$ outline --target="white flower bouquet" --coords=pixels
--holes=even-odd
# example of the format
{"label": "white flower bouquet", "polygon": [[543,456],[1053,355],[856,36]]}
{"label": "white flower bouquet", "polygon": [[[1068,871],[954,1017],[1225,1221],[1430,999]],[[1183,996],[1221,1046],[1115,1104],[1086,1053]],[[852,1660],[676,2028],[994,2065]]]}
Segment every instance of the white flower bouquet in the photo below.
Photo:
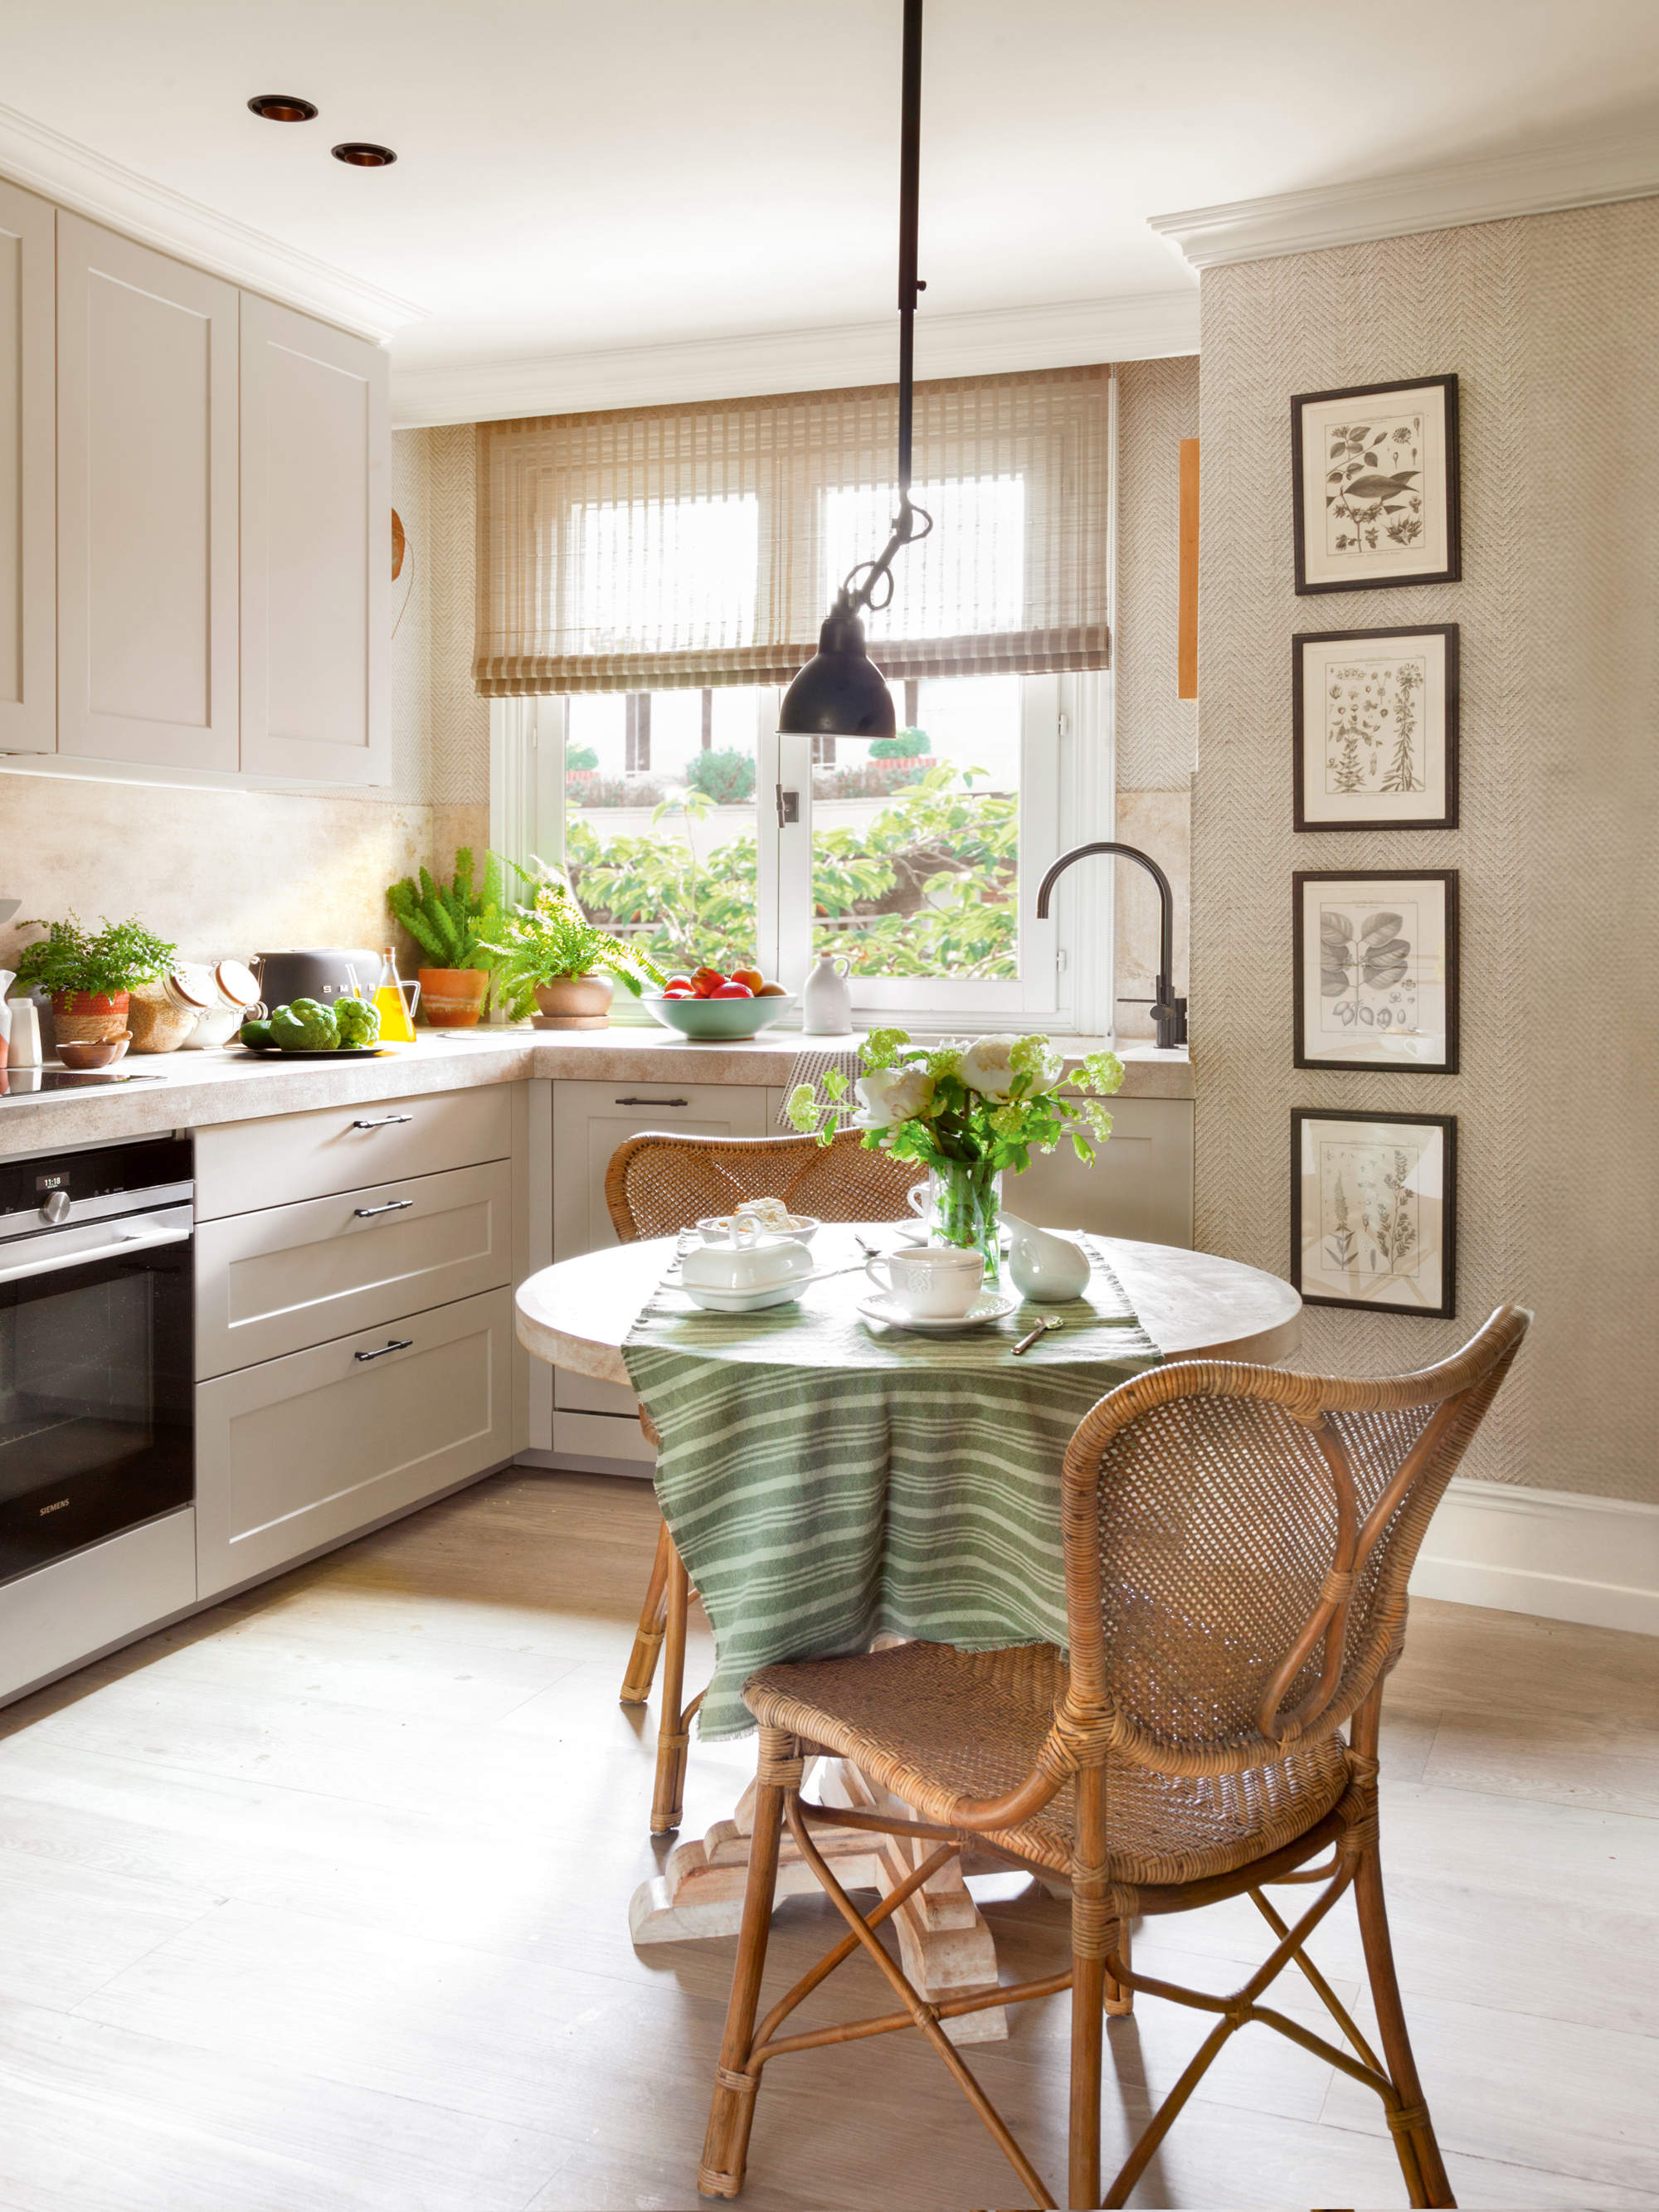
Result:
{"label": "white flower bouquet", "polygon": [[1089,1096],[1072,1099],[1060,1094],[1064,1058],[1047,1036],[989,1036],[969,1042],[918,1047],[902,1030],[872,1030],[860,1053],[866,1073],[852,1085],[833,1072],[823,1079],[823,1098],[813,1085],[802,1084],[792,1093],[786,1110],[793,1127],[827,1145],[841,1127],[860,1128],[866,1149],[883,1149],[927,1168],[933,1179],[935,1232],[950,1243],[985,1251],[989,1279],[998,1273],[996,1226],[999,1179],[1004,1169],[1024,1170],[1035,1152],[1049,1152],[1066,1139],[1085,1163],[1110,1135],[1113,1118],[1100,1101],[1120,1089],[1124,1069],[1115,1054],[1105,1050],[1086,1055],[1073,1082]]}

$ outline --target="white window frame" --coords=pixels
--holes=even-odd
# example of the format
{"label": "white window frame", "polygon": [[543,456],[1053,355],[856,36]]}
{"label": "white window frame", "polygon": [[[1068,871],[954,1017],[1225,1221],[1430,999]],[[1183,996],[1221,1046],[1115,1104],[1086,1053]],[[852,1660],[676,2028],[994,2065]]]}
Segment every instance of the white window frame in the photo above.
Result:
{"label": "white window frame", "polygon": [[[1115,834],[1110,674],[1023,678],[1018,887],[1021,975],[1016,979],[853,977],[855,1026],[897,1025],[923,1035],[975,1027],[1109,1036],[1113,1011],[1115,870],[1105,863],[1086,865],[1061,878],[1046,923],[1035,918],[1036,890],[1048,865],[1067,845]],[[759,895],[756,952],[762,967],[798,993],[811,963],[811,739],[780,735],[776,725],[781,691],[769,690],[757,702],[757,820]],[[491,702],[490,836],[492,849],[523,865],[533,853],[554,866],[564,860],[566,701],[550,697]],[[778,794],[795,794],[796,821],[780,824]],[[614,1018],[649,1019],[620,996]]]}

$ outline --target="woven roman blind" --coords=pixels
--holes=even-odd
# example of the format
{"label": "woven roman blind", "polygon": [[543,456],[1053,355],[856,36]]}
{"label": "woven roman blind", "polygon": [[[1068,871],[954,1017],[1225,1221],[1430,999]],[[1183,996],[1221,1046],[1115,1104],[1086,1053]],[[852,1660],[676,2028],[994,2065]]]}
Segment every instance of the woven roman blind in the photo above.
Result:
{"label": "woven roman blind", "polygon": [[[477,430],[477,690],[491,696],[787,683],[816,648],[818,629],[846,570],[880,550],[896,502],[896,388],[883,386],[479,424]],[[884,673],[894,678],[1100,668],[1109,661],[1107,529],[1109,369],[1105,366],[921,383],[915,390],[913,496],[935,515],[933,535],[898,556],[893,605],[868,619],[869,640]]]}

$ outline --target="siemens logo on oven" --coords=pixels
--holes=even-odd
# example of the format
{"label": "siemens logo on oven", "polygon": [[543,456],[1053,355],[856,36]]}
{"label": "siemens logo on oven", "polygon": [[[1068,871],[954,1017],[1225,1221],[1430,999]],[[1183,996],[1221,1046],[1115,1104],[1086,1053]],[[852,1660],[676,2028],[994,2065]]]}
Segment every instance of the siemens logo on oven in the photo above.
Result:
{"label": "siemens logo on oven", "polygon": [[65,1497],[38,1510],[38,1517],[42,1517],[64,1509],[71,1504],[70,1498]]}

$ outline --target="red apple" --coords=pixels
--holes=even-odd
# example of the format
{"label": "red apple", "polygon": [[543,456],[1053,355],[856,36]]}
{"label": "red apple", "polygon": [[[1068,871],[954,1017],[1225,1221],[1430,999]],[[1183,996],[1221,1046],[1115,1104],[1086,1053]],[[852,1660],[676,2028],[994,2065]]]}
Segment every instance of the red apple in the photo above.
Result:
{"label": "red apple", "polygon": [[751,999],[757,995],[746,983],[734,980],[721,984],[712,990],[708,995],[713,1000]]}
{"label": "red apple", "polygon": [[719,987],[726,983],[727,979],[723,972],[704,964],[696,970],[692,981],[692,988],[699,997],[708,997]]}
{"label": "red apple", "polygon": [[682,1000],[694,998],[698,994],[690,985],[665,987],[662,995],[665,1000]]}
{"label": "red apple", "polygon": [[685,992],[690,992],[694,987],[690,977],[682,975],[674,975],[668,978],[664,986],[664,996],[678,989]]}

